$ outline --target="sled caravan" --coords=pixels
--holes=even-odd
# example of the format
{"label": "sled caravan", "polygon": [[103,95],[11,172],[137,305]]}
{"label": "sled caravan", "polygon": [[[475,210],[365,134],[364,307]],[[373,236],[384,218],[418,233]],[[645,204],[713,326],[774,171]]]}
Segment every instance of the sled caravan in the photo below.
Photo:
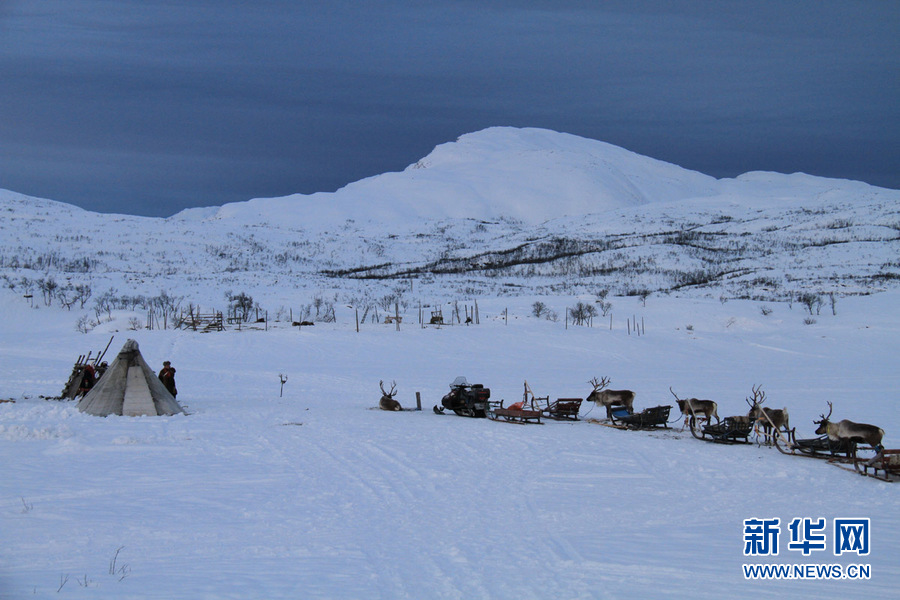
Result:
{"label": "sled caravan", "polygon": [[182,408],[149,366],[142,356],[136,341],[129,338],[97,384],[79,401],[77,408],[82,412],[97,416],[119,415],[130,416],[150,416],[179,414],[184,412]]}

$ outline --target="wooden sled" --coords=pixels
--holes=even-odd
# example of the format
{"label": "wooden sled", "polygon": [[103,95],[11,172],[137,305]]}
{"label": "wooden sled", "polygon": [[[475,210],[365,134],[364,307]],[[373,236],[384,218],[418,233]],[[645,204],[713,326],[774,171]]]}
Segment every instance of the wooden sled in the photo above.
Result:
{"label": "wooden sled", "polygon": [[720,423],[714,425],[709,423],[702,425],[700,431],[698,431],[693,420],[691,424],[691,431],[693,436],[704,441],[709,441],[720,443],[734,444],[739,443],[750,444],[749,437],[753,430],[754,421],[744,416],[733,416],[724,418]]}
{"label": "wooden sled", "polygon": [[579,421],[579,414],[581,405],[583,400],[579,398],[559,398],[553,402],[549,402],[549,396],[542,398],[532,398],[532,408],[540,410],[545,417],[556,420],[564,420]]}
{"label": "wooden sled", "polygon": [[789,439],[795,437],[792,429],[789,436],[776,435],[775,444],[779,451],[785,454],[832,460],[841,458],[852,460],[856,453],[856,443],[846,440],[837,441],[829,439],[827,435],[823,435],[816,438],[798,439]]}
{"label": "wooden sled", "polygon": [[542,410],[531,408],[525,408],[524,403],[517,403],[508,407],[503,407],[503,399],[499,403],[493,402],[489,402],[489,406],[487,414],[489,418],[493,420],[520,423],[527,423],[534,422],[541,425]]}
{"label": "wooden sled", "polygon": [[661,427],[668,428],[668,418],[672,407],[668,405],[648,408],[638,413],[634,413],[632,409],[622,406],[613,408],[610,413],[612,426],[613,425],[623,429],[651,429]]}
{"label": "wooden sled", "polygon": [[868,459],[863,459],[857,458],[853,459],[853,464],[856,471],[863,475],[876,478],[883,481],[892,482],[900,480],[900,449],[883,449],[878,452],[874,458]]}
{"label": "wooden sled", "polygon": [[842,469],[890,483],[900,481],[900,449],[883,449],[871,458],[844,458],[838,457],[828,460],[829,463]]}

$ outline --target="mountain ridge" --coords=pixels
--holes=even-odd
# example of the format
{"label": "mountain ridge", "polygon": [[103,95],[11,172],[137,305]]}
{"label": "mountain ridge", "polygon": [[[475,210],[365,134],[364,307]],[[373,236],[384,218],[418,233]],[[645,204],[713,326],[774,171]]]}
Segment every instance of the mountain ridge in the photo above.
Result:
{"label": "mountain ridge", "polygon": [[[599,142],[543,130],[502,128],[464,136],[440,147],[404,171],[367,179],[331,194],[253,200],[217,207],[191,209],[168,218],[93,213],[70,205],[0,190],[0,275],[9,290],[30,295],[38,284],[54,279],[64,288],[85,285],[130,296],[159,293],[160,289],[203,303],[220,302],[225,291],[251,289],[275,302],[323,288],[352,299],[393,293],[407,286],[426,296],[511,294],[579,295],[601,289],[628,295],[659,292],[787,300],[808,290],[845,294],[871,293],[900,285],[900,192],[858,182],[795,174],[753,172],[721,181]],[[567,214],[566,203],[534,182],[541,181],[552,187],[568,177],[573,205],[594,212]],[[413,209],[429,205],[414,191],[436,189],[436,210],[417,214]],[[519,213],[499,201],[492,214],[479,210],[501,194],[518,202]],[[590,183],[597,172],[603,172],[601,188]],[[469,194],[467,201],[455,194],[460,188]]]}

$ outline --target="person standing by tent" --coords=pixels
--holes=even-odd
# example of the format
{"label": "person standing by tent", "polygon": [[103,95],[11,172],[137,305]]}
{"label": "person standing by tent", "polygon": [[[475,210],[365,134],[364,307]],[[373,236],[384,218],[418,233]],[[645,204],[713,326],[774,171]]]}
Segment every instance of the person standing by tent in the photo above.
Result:
{"label": "person standing by tent", "polygon": [[83,395],[90,391],[96,382],[95,369],[91,364],[86,364],[83,370],[81,384],[78,391],[78,395]]}
{"label": "person standing by tent", "polygon": [[177,391],[175,381],[175,375],[176,369],[172,367],[170,361],[164,361],[163,368],[159,373],[158,377],[165,387],[173,397],[173,398],[177,396]]}

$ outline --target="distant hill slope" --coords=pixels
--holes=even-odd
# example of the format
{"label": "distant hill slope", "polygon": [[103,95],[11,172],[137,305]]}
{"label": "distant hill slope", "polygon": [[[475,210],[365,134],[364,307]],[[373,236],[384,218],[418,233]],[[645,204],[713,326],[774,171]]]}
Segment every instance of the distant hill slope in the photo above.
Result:
{"label": "distant hill slope", "polygon": [[220,304],[225,291],[247,291],[258,299],[276,303],[326,290],[335,297],[364,299],[411,290],[422,298],[504,293],[563,295],[595,293],[601,288],[622,294],[661,292],[784,299],[803,292],[871,293],[900,283],[900,192],[851,181],[757,172],[722,181],[596,141],[539,129],[491,128],[437,147],[432,153],[400,173],[389,173],[356,182],[334,193],[265,199],[185,211],[167,219],[91,213],[66,204],[0,191],[0,275],[11,292],[34,295],[49,279],[61,289],[90,285],[94,298],[69,305],[89,309],[101,293],[132,297],[165,292],[196,302]]}
{"label": "distant hill slope", "polygon": [[293,222],[307,226],[340,223],[350,217],[358,222],[373,220],[405,225],[412,221],[457,218],[492,220],[504,218],[535,224],[561,216],[574,216],[646,204],[709,196],[718,193],[719,186],[714,178],[622,149],[606,143],[548,130],[497,127],[461,136],[457,141],[439,145],[427,156],[401,172],[384,174],[358,181],[330,194],[295,195],[278,199],[262,199],[226,205],[217,211],[198,213],[207,217],[257,220],[275,212]]}

